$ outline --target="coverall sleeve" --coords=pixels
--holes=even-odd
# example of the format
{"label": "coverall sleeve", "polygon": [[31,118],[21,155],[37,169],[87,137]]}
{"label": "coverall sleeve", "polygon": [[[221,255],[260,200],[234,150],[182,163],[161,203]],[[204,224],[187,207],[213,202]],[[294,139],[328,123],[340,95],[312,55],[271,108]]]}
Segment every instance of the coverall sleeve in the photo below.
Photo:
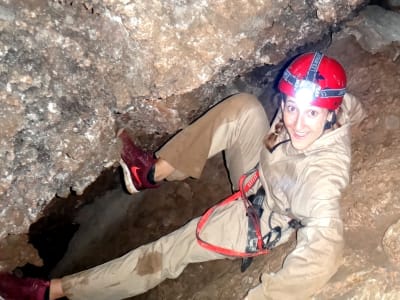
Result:
{"label": "coverall sleeve", "polygon": [[261,278],[262,283],[249,291],[246,300],[277,299],[308,299],[325,284],[334,275],[341,263],[344,242],[343,237],[343,224],[340,217],[339,204],[341,189],[347,185],[347,179],[345,165],[343,164],[335,175],[327,174],[326,170],[312,168],[310,176],[317,176],[316,172],[321,172],[317,178],[321,178],[312,183],[303,185],[303,189],[297,193],[301,198],[308,194],[310,198],[303,198],[303,203],[300,210],[309,213],[303,217],[306,226],[297,231],[297,244],[294,250],[287,256],[281,269],[276,273],[264,273]]}
{"label": "coverall sleeve", "polygon": [[341,260],[343,245],[343,239],[341,233],[336,228],[321,228],[309,227],[298,230],[298,243],[295,249],[287,257],[281,270],[276,273],[262,274],[262,283],[249,291],[246,300],[295,299],[308,299],[330,279],[337,270]]}
{"label": "coverall sleeve", "polygon": [[342,107],[343,110],[348,111],[348,113],[343,115],[348,117],[340,120],[338,122],[345,123],[349,122],[352,126],[360,124],[367,116],[367,115],[359,99],[353,95],[348,93],[346,93],[343,100]]}

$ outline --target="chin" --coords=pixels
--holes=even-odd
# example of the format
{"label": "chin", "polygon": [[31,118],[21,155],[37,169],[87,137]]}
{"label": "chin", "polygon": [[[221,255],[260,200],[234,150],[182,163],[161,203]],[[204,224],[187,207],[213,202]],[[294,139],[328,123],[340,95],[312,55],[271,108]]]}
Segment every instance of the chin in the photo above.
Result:
{"label": "chin", "polygon": [[301,142],[293,141],[292,139],[291,143],[294,149],[295,148],[297,150],[304,150],[311,144],[306,142]]}

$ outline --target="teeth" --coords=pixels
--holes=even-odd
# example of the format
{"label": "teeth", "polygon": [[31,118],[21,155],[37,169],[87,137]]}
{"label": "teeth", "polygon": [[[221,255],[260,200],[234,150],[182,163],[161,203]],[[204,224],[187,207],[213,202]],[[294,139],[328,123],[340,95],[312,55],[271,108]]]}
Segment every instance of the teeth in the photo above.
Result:
{"label": "teeth", "polygon": [[296,135],[301,136],[305,136],[306,134],[307,133],[303,133],[295,132]]}

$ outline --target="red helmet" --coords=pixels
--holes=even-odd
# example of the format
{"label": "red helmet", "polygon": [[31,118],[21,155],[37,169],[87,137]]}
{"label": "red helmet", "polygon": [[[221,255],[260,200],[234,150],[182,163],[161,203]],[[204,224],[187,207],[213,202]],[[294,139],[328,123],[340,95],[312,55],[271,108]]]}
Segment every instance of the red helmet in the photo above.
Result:
{"label": "red helmet", "polygon": [[334,110],[341,105],[346,89],[346,74],[341,64],[334,59],[327,56],[319,52],[309,52],[301,55],[292,62],[285,71],[278,84],[278,88],[283,94],[304,100],[308,100],[310,104],[330,110]]}

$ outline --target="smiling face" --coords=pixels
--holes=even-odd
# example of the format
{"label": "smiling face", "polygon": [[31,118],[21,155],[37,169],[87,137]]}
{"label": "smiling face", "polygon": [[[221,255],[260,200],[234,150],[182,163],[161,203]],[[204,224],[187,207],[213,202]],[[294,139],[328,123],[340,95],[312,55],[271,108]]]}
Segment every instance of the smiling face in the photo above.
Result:
{"label": "smiling face", "polygon": [[320,137],[323,133],[325,124],[330,114],[328,109],[323,108],[306,103],[300,103],[294,98],[289,96],[282,104],[283,116],[284,124],[289,134],[293,147],[298,150],[304,150]]}

